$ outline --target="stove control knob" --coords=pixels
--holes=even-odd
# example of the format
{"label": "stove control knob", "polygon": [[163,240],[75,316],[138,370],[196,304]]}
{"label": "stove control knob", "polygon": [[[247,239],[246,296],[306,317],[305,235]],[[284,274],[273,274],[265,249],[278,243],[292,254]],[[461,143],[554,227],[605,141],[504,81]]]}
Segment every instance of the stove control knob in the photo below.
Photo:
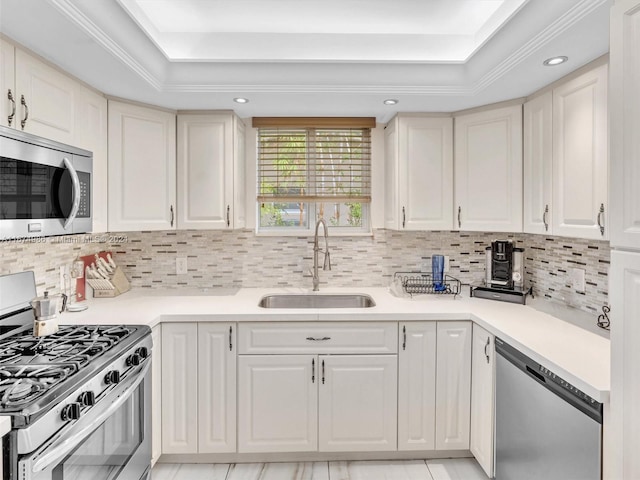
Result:
{"label": "stove control knob", "polygon": [[67,405],[62,409],[61,414],[61,419],[64,421],[76,420],[80,418],[81,411],[80,410],[80,403],[72,403]]}
{"label": "stove control knob", "polygon": [[142,357],[137,353],[135,353],[126,358],[126,365],[129,366],[136,366],[140,365],[142,361]]}
{"label": "stove control knob", "polygon": [[147,358],[149,355],[149,353],[147,347],[141,347],[137,349],[135,353],[137,354],[143,359]]}
{"label": "stove control knob", "polygon": [[113,370],[106,373],[104,380],[107,385],[116,384],[120,382],[120,372],[116,370]]}
{"label": "stove control knob", "polygon": [[78,402],[83,406],[92,406],[96,404],[95,393],[92,391],[86,391],[81,394],[78,398]]}

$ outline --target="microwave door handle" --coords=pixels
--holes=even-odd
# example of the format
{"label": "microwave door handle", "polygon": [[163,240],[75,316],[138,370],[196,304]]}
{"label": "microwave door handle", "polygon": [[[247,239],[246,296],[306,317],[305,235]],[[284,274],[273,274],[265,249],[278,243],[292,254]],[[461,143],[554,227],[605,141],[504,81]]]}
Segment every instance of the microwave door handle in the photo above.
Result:
{"label": "microwave door handle", "polygon": [[120,393],[111,405],[104,410],[94,419],[89,422],[85,427],[60,441],[48,447],[46,452],[39,458],[33,462],[32,471],[36,473],[43,471],[51,465],[68,455],[71,451],[77,447],[79,442],[87,435],[93,431],[123,405],[130,397],[144,379],[149,369],[151,362],[146,362],[140,371],[135,376],[129,385],[125,384]]}
{"label": "microwave door handle", "polygon": [[79,209],[81,192],[80,191],[80,184],[78,175],[70,160],[66,156],[63,160],[65,166],[68,170],[71,176],[72,183],[73,189],[73,199],[72,208],[68,218],[64,221],[64,229],[66,230],[76,218]]}

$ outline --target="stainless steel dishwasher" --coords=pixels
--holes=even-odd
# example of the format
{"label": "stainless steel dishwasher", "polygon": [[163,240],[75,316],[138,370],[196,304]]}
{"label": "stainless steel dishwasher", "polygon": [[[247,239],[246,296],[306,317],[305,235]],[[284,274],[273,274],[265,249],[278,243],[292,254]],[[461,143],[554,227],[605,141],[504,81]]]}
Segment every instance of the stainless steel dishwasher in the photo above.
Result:
{"label": "stainless steel dishwasher", "polygon": [[561,378],[500,339],[496,337],[496,417],[495,480],[601,480],[602,405]]}

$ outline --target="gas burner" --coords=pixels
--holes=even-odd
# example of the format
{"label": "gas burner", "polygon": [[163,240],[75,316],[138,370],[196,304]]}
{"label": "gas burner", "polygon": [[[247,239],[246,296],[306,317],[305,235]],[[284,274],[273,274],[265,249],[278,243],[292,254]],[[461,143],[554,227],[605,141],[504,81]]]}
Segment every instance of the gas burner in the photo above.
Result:
{"label": "gas burner", "polygon": [[77,371],[77,366],[74,364],[61,364],[56,366],[30,365],[8,365],[0,366],[0,406],[3,408],[15,408],[33,401],[52,387],[61,382]]}

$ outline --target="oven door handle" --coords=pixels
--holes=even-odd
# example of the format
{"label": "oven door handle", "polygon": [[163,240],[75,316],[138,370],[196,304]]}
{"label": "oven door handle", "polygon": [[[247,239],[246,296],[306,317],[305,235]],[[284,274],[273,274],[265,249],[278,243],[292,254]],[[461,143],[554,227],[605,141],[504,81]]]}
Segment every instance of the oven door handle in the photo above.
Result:
{"label": "oven door handle", "polygon": [[151,362],[146,362],[144,365],[134,377],[132,381],[125,383],[119,391],[118,395],[111,405],[101,412],[99,416],[94,419],[87,425],[83,428],[62,440],[47,447],[43,455],[32,463],[32,471],[36,473],[44,470],[70,453],[75,448],[76,448],[81,440],[114,413],[131,395],[135,391],[145,378],[151,364]]}
{"label": "oven door handle", "polygon": [[69,159],[65,157],[63,160],[65,166],[68,170],[71,176],[72,183],[73,189],[73,199],[72,208],[70,213],[68,217],[64,223],[64,229],[66,230],[76,218],[79,208],[81,194],[80,189],[80,185],[79,178],[77,172]]}

